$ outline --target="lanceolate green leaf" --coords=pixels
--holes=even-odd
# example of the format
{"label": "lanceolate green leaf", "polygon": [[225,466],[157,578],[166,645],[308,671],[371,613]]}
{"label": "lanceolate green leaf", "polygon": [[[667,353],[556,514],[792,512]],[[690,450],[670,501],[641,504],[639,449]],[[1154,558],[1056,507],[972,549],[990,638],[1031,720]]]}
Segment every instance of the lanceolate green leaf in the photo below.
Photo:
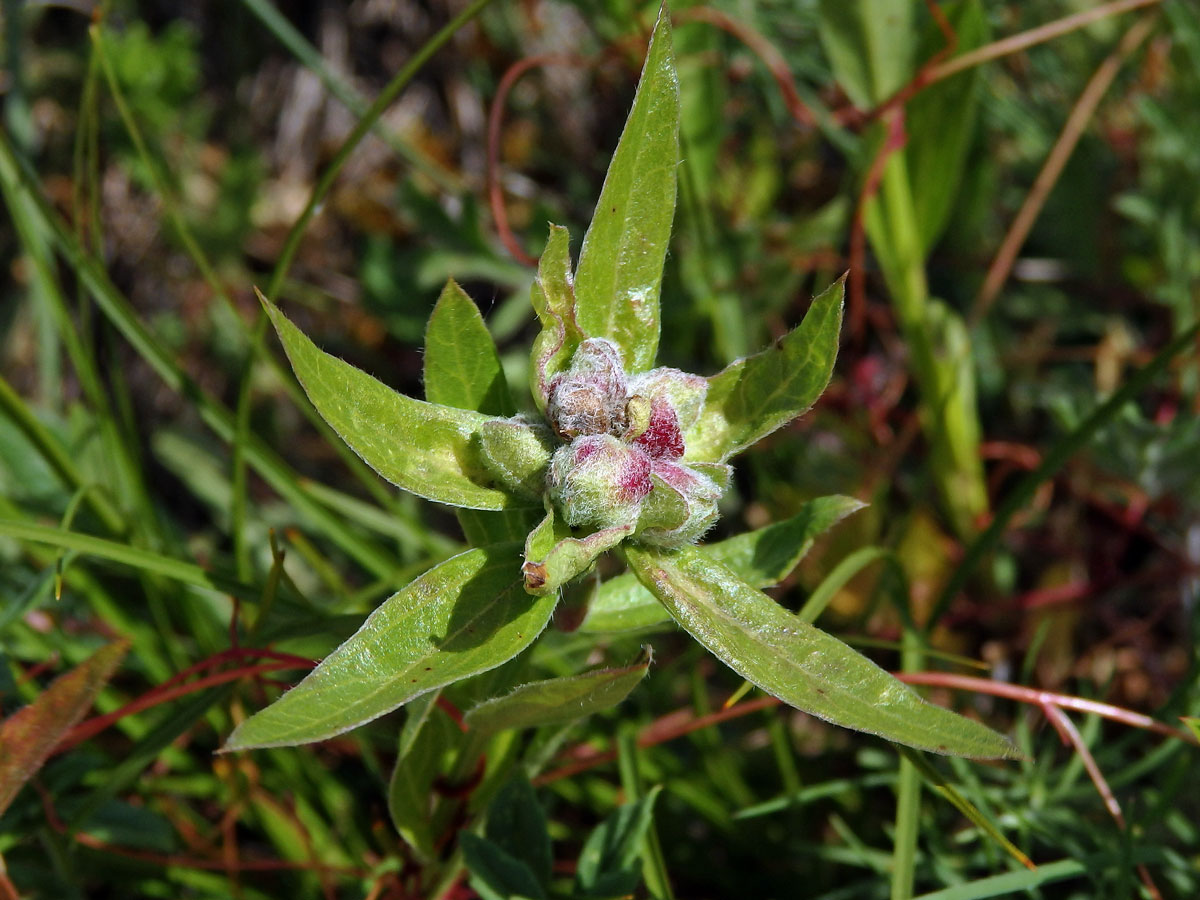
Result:
{"label": "lanceolate green leaf", "polygon": [[1016,757],[1018,753],[1007,739],[980,724],[928,703],[877,665],[832,636],[804,622],[759,591],[743,583],[731,570],[689,546],[669,554],[631,546],[625,552],[635,574],[663,603],[680,625],[741,676],[790,705],[840,726],[875,734],[892,741],[932,752],[976,758]]}
{"label": "lanceolate green leaf", "polygon": [[819,0],[819,35],[830,60],[836,80],[854,104],[862,110],[871,109],[902,88],[911,76],[916,35],[913,20],[916,4],[891,0]]}
{"label": "lanceolate green leaf", "polygon": [[511,416],[516,412],[493,340],[476,305],[454,281],[449,281],[443,290],[428,322],[425,339],[424,376],[426,400],[432,403],[497,416]]}
{"label": "lanceolate green leaf", "polygon": [[446,776],[445,765],[466,739],[456,722],[434,704],[435,694],[429,693],[412,702],[399,744],[398,754],[388,787],[387,802],[393,825],[421,860],[430,860],[436,856],[433,822],[435,780]]}
{"label": "lanceolate green leaf", "polygon": [[230,737],[224,750],[293,745],[330,738],[382,715],[431,690],[501,665],[529,645],[546,626],[554,606],[554,598],[531,598],[523,589],[519,573],[520,544],[511,543],[470,550],[435,567],[383,603],[353,636],[331,654],[298,685],[273,704],[241,724]]}
{"label": "lanceolate green leaf", "polygon": [[416,400],[398,393],[357,368],[320,350],[271,303],[260,295],[297,376],[316,409],[358,455],[388,481],[415,494],[450,505],[480,509],[504,509],[518,504],[508,493],[493,486],[474,449],[472,436],[489,416]]}
{"label": "lanceolate green leaf", "polygon": [[635,891],[640,880],[639,859],[643,843],[653,822],[653,807],[662,786],[655,786],[636,802],[622,806],[591,833],[580,855],[576,877],[577,894],[591,897],[613,897],[630,895]]}
{"label": "lanceolate green leaf", "polygon": [[[864,507],[863,503],[852,497],[834,495],[810,500],[794,517],[699,548],[702,552],[730,568],[740,579],[753,587],[761,588],[777,584],[785,578],[808,552],[817,537],[847,516]],[[613,632],[649,627],[671,619],[666,609],[630,572],[602,582],[594,594],[579,630],[585,632]]]}
{"label": "lanceolate green leaf", "polygon": [[[515,409],[494,342],[476,305],[455,282],[449,281],[444,289],[431,315],[426,332],[424,360],[424,376],[426,400],[440,405],[497,416],[511,416]],[[456,513],[465,537],[470,544],[478,546],[518,539],[527,533],[540,512],[540,502],[536,502],[531,516],[518,509],[502,510],[458,509]],[[479,459],[492,476],[497,474],[484,457]],[[501,479],[500,487],[511,493],[512,485]],[[483,422],[483,428],[501,420]]]}
{"label": "lanceolate green leaf", "polygon": [[801,324],[764,351],[734,363],[709,379],[709,389],[703,412],[686,436],[686,459],[702,461],[724,461],[808,410],[824,390],[830,380],[838,349],[844,294],[844,276],[814,299]]}
{"label": "lanceolate green leaf", "polygon": [[675,70],[669,17],[664,3],[655,27],[634,102],[609,168],[600,197],[582,247],[575,280],[576,318],[586,337],[608,337],[621,347],[628,371],[637,372],[653,367],[660,329],[659,294],[675,205],[679,120],[679,87]]}
{"label": "lanceolate green leaf", "polygon": [[486,733],[573,721],[614,706],[625,698],[647,674],[650,660],[648,656],[644,661],[628,667],[597,670],[576,675],[526,684],[501,697],[486,701],[467,712],[463,720],[469,727]]}
{"label": "lanceolate green leaf", "polygon": [[[959,191],[964,167],[975,130],[978,103],[980,67],[972,68],[921,90],[907,106],[905,124],[908,141],[905,147],[916,217],[924,253],[928,254],[942,234]],[[941,6],[955,34],[957,55],[976,48],[987,42],[989,30],[981,0],[954,0]],[[945,37],[936,23],[929,21],[922,36],[919,58],[930,59],[945,46]]]}
{"label": "lanceolate green leaf", "polygon": [[539,261],[537,278],[531,288],[531,303],[542,327],[533,344],[530,372],[531,390],[538,410],[545,411],[549,383],[553,376],[566,367],[577,346],[583,339],[576,317],[575,291],[569,251],[569,236],[566,228],[551,224],[548,242]]}

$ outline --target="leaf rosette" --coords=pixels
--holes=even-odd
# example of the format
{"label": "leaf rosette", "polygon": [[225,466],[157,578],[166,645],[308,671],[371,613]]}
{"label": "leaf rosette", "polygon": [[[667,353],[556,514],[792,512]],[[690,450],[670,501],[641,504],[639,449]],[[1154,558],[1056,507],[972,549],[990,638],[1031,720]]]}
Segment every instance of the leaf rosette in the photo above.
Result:
{"label": "leaf rosette", "polygon": [[766,349],[707,378],[653,365],[659,338],[659,292],[675,206],[680,98],[665,7],[654,30],[635,98],[574,269],[566,229],[553,225],[532,288],[532,307],[541,325],[531,356],[530,385],[535,413],[517,414],[494,344],[474,303],[451,281],[437,301],[425,339],[426,402],[407,397],[320,350],[263,297],[293,369],[317,410],[352,448],[387,481],[428,499],[454,506],[472,548],[440,564],[385,601],[352,636],[295,688],[238,727],[225,749],[294,744],[332,737],[444,686],[499,666],[524,650],[548,624],[561,588],[591,570],[600,555],[615,550],[631,570],[595,590],[584,631],[631,627],[672,619],[749,681],[786,702],[832,722],[926,750],[973,757],[1013,756],[1012,744],[984,726],[928,703],[865,657],[776,604],[759,589],[786,577],[816,535],[862,505],[848,498],[820,498],[795,519],[704,547],[695,545],[717,519],[735,455],[807,411],[828,385],[836,359],[843,306],[842,280],[815,298],[800,325]]}

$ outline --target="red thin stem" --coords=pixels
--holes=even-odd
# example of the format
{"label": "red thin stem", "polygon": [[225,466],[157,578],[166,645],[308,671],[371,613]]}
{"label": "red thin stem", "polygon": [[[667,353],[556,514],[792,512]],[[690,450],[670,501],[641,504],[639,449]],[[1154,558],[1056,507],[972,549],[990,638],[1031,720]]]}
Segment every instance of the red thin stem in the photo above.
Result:
{"label": "red thin stem", "polygon": [[1080,29],[1101,19],[1158,3],[1162,0],[1115,0],[1110,2],[997,41],[963,54],[937,67],[930,74],[927,84],[931,84],[983,63],[1009,55]]}
{"label": "red thin stem", "polygon": [[[1177,729],[1144,715],[1106,703],[975,677],[939,672],[894,673],[897,679],[907,683],[967,690],[1002,697],[1042,708],[1047,705],[1098,715],[1130,726],[1181,739],[1198,746],[1200,742],[1187,731]],[[764,696],[701,717],[677,712],[662,718],[641,730],[636,741],[639,747],[655,746],[707,727],[782,704],[776,697]],[[577,756],[574,761],[540,776],[533,783],[540,785],[559,780],[616,760],[616,751],[600,751],[584,746],[577,746],[565,756]]]}
{"label": "red thin stem", "polygon": [[[909,81],[891,96],[874,108],[861,116],[864,123],[879,119],[891,110],[904,108],[907,102],[935,81],[933,76],[940,64],[958,48],[958,37],[951,24],[934,0],[925,0],[926,6],[934,19],[945,40],[945,45],[920,66]],[[841,118],[846,118],[843,111]]]}
{"label": "red thin stem", "polygon": [[1005,698],[1040,707],[1049,704],[1066,709],[1093,714],[1130,726],[1181,739],[1198,746],[1200,742],[1188,732],[1165,724],[1145,715],[1106,703],[977,677],[938,672],[916,672],[912,673],[895,673],[897,679],[907,683],[966,690]]}
{"label": "red thin stem", "polygon": [[784,57],[767,38],[749,26],[732,18],[723,12],[708,6],[698,6],[681,11],[674,16],[676,23],[701,22],[715,26],[739,40],[763,63],[775,82],[791,117],[802,126],[812,127],[816,125],[815,116],[799,96],[792,74]]}
{"label": "red thin stem", "polygon": [[[1074,723],[1059,706],[1047,703],[1040,706],[1043,712],[1058,732],[1065,744],[1072,746],[1079,755],[1092,781],[1110,814],[1121,830],[1126,830],[1127,826],[1119,802]],[[1142,881],[1153,900],[1161,900],[1161,896],[1145,864],[1138,864],[1137,870]]]}
{"label": "red thin stem", "polygon": [[[216,655],[181,672],[162,684],[111,713],[89,719],[72,728],[54,749],[55,754],[64,752],[100,733],[124,717],[201,690],[249,676],[254,676],[283,669],[312,668],[316,663],[306,658],[264,650],[235,648]],[[207,676],[185,684],[180,684],[181,680],[191,674],[234,658],[259,657],[276,657],[275,661],[254,666],[247,666]]]}
{"label": "red thin stem", "polygon": [[588,65],[591,61],[564,54],[545,54],[524,58],[507,69],[498,84],[488,116],[486,172],[487,189],[490,207],[499,237],[510,254],[520,263],[532,267],[537,266],[537,260],[524,251],[510,226],[504,201],[500,172],[500,148],[504,110],[508,96],[517,80],[530,69],[552,64],[563,65]]}
{"label": "red thin stem", "polygon": [[1024,244],[1052,189],[1059,179],[1085,129],[1123,64],[1150,34],[1154,23],[1148,14],[1128,30],[1114,51],[1098,67],[1080,95],[1026,197],[996,253],[973,305],[970,318],[972,325],[979,322],[999,295]]}

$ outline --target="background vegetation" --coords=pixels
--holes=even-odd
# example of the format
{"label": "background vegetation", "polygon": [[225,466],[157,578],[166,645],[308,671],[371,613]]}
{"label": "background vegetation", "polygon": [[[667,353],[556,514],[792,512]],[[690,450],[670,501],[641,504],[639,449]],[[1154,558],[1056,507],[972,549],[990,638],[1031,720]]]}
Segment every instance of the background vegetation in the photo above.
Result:
{"label": "background vegetation", "polygon": [[[534,780],[560,892],[567,891],[588,834],[623,802],[653,796],[653,825],[632,864],[652,897],[1192,897],[1200,895],[1200,755],[1178,717],[1200,716],[1196,651],[1200,555],[1200,385],[1194,354],[1200,259],[1200,12],[1187,0],[1086,3],[733,0],[674,6],[684,112],[679,212],[664,285],[662,362],[710,373],[796,324],[811,296],[849,269],[847,327],[833,384],[815,411],[741,457],[718,537],[789,517],[810,497],[843,492],[871,503],[826,536],[774,596],[794,609],[820,589],[833,597],[820,622],[896,670],[905,622],[926,626],[923,668],[935,696],[1013,735],[1028,759],[1020,763],[907,762],[889,745],[777,707],[673,630],[599,637],[572,632],[570,609],[508,677],[528,681],[656,653],[650,675],[620,708],[569,727],[499,737],[487,765],[521,764]],[[527,292],[550,220],[581,236],[630,101],[655,8],[614,0],[449,3],[400,0],[271,4],[265,0],[41,5],[6,0],[3,15],[0,256],[0,702],[8,719],[0,733],[0,897],[472,897],[488,885],[459,875],[456,834],[481,820],[450,715],[490,688],[467,684],[439,710],[448,751],[421,761],[435,816],[424,855],[398,836],[387,802],[403,712],[320,746],[214,756],[229,731],[343,639],[382,598],[461,545],[451,514],[391,490],[314,420],[263,325],[251,287],[262,286],[322,347],[419,397],[423,325],[446,277],[456,277],[482,308],[515,388],[522,391],[532,324]],[[1031,870],[947,799],[939,778],[1036,864]]]}

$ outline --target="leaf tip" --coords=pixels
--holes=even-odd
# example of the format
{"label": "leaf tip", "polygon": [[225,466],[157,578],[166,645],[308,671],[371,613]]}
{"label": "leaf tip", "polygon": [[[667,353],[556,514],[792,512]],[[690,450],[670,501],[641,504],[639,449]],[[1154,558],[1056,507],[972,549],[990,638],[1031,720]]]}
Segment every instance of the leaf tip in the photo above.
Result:
{"label": "leaf tip", "polygon": [[1033,762],[1033,757],[1019,749],[1009,738],[1005,737],[1006,745],[1005,755],[1001,758],[1005,760],[1011,760],[1017,762]]}
{"label": "leaf tip", "polygon": [[214,751],[214,755],[224,755],[254,750],[296,746],[325,738],[319,737],[301,740],[281,739],[270,740],[266,736],[256,737],[255,728],[262,736],[262,730],[257,720],[261,714],[272,708],[268,707],[254,714],[236,726],[221,746]]}
{"label": "leaf tip", "polygon": [[846,517],[869,507],[870,503],[859,498],[847,495],[840,495],[842,499],[844,510],[842,518]]}
{"label": "leaf tip", "polygon": [[944,755],[960,756],[977,761],[993,760],[998,761],[1032,762],[1032,758],[1018,748],[1008,736],[1004,735],[973,719],[967,719],[974,724],[986,730],[990,739],[989,746],[985,751],[978,754],[972,754],[953,751],[940,746],[932,751]]}
{"label": "leaf tip", "polygon": [[243,722],[235,727],[226,739],[223,744],[214,751],[214,755],[226,755],[232,753],[245,751],[257,747],[252,743],[245,742],[241,735],[245,723]]}
{"label": "leaf tip", "polygon": [[257,286],[254,286],[254,292],[264,311],[267,315],[276,331],[282,339],[283,335],[281,323],[287,323],[287,319],[271,299],[266,296]]}

